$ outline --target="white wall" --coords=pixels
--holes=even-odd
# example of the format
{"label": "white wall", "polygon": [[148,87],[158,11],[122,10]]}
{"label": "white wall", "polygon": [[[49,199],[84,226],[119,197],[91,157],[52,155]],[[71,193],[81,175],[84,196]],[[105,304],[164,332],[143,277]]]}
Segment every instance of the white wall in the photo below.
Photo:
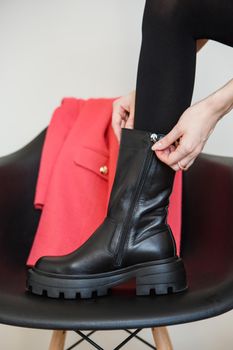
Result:
{"label": "white wall", "polygon": [[[0,5],[0,123],[0,156],[4,155],[16,150],[27,143],[47,125],[54,109],[64,96],[89,97],[118,96],[128,92],[135,86],[141,36],[141,22],[145,0],[68,0],[39,0],[1,0]],[[172,337],[177,349],[220,349],[220,344],[226,349],[231,348],[233,339],[230,329],[233,319],[231,312],[216,318],[185,325],[170,327]],[[205,97],[232,78],[233,66],[233,52],[231,48],[215,42],[209,42],[197,56],[197,69],[193,102]],[[45,331],[34,331],[0,325],[0,338],[5,350],[12,349],[31,349],[33,343],[38,345],[38,349],[46,348],[49,332]],[[233,113],[229,113],[218,125],[205,147],[206,152],[233,156]]]}
{"label": "white wall", "polygon": [[138,1],[137,5],[134,0],[100,0],[96,1],[70,0],[31,1],[27,0],[15,1],[0,0],[0,42],[1,46],[0,67],[0,95],[1,99],[0,108],[1,123],[0,138],[1,142],[0,156],[20,147],[28,141],[48,123],[53,110],[60,102],[62,96],[71,96],[84,97],[117,96],[128,92],[135,86],[137,62],[139,54],[140,24],[144,5],[144,1]]}

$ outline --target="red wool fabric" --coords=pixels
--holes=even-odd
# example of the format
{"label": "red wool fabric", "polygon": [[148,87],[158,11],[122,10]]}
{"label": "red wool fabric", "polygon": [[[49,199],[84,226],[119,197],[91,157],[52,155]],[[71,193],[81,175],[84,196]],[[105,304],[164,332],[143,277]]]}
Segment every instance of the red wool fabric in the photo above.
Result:
{"label": "red wool fabric", "polygon": [[[111,125],[113,101],[117,98],[91,98],[87,99],[68,97],[62,99],[60,106],[55,109],[45,137],[37,182],[34,204],[35,208],[42,210],[39,223],[27,262],[27,266],[33,266],[39,257],[49,255],[54,256],[67,254],[78,248],[86,241],[105,218],[107,211],[107,207],[114,179],[119,148],[119,144]],[[178,171],[176,174],[168,212],[168,222],[172,229],[177,246],[178,256],[180,252],[181,226],[182,172]],[[106,166],[108,171],[104,174],[100,170],[101,166]]]}

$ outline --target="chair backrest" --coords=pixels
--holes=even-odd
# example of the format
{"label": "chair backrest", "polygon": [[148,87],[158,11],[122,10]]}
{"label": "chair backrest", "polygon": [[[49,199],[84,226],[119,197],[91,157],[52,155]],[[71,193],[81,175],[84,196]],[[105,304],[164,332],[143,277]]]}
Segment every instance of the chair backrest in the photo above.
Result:
{"label": "chair backrest", "polygon": [[233,207],[233,158],[229,157],[211,155],[202,153],[196,160],[189,170],[183,174],[183,200],[182,227],[181,254],[185,260],[195,261],[197,269],[202,267],[204,262],[214,265],[213,270],[221,272],[221,267],[226,266],[233,271]]}
{"label": "chair backrest", "polygon": [[3,254],[10,263],[24,263],[29,253],[39,219],[40,215],[40,211],[34,209],[33,204],[35,188],[39,166],[40,158],[46,130],[45,128],[37,137],[24,147],[18,151],[7,156],[0,158],[0,246],[0,254]]}

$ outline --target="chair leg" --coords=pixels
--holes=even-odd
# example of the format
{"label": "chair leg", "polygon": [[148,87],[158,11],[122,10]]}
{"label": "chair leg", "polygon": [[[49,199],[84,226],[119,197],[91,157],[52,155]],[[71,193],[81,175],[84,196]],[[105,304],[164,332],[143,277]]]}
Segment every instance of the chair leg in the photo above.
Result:
{"label": "chair leg", "polygon": [[166,327],[154,327],[150,330],[152,330],[152,333],[157,350],[173,350],[173,347],[169,336],[168,331]]}
{"label": "chair leg", "polygon": [[64,350],[65,341],[66,335],[67,332],[62,330],[54,330],[52,336],[50,343],[49,350]]}

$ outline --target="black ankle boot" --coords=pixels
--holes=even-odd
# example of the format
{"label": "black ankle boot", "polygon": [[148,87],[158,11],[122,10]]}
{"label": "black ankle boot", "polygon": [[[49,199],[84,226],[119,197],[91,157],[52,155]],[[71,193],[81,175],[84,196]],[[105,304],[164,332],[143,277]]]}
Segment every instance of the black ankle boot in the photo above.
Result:
{"label": "black ankle boot", "polygon": [[187,289],[186,276],[182,260],[176,255],[176,247],[173,235],[167,221],[167,209],[175,173],[170,167],[159,161],[151,147],[153,142],[164,136],[150,132],[134,129],[123,128],[121,137],[115,177],[109,201],[107,215],[102,223],[93,234],[80,248],[69,254],[57,257],[41,257],[33,268],[28,271],[27,288],[36,294],[46,293],[50,297],[58,298],[61,294],[68,299],[76,298],[79,294],[82,298],[90,298],[93,292],[99,296],[107,294],[108,289],[132,278],[136,277],[136,295],[148,295],[152,289],[157,294],[166,294],[172,292],[178,292]]}

